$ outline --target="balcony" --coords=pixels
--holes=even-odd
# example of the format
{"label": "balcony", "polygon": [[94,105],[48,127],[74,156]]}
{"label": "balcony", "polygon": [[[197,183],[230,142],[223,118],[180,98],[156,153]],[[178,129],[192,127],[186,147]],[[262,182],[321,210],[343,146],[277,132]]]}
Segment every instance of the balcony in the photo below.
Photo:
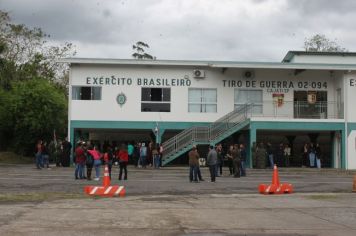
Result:
{"label": "balcony", "polygon": [[279,103],[274,101],[267,101],[262,104],[252,104],[253,107],[251,116],[254,117],[278,118],[297,119],[344,119],[343,110],[343,104],[338,104],[335,102],[316,102],[312,104],[302,101],[284,101],[283,103]]}

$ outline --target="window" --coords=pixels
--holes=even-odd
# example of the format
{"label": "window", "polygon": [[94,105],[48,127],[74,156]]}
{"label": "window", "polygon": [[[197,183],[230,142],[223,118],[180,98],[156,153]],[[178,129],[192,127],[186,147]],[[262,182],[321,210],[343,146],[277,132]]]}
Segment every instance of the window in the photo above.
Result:
{"label": "window", "polygon": [[197,113],[216,113],[217,111],[217,89],[211,89],[195,88],[191,88],[193,89],[189,89],[188,96],[188,112]]}
{"label": "window", "polygon": [[141,111],[144,112],[170,112],[171,91],[170,88],[142,88],[141,93]]}
{"label": "window", "polygon": [[252,105],[252,113],[257,113],[259,114],[263,112],[263,101],[262,90],[247,90],[235,89],[234,102],[234,108],[236,109],[242,106],[247,103],[253,104]]}
{"label": "window", "polygon": [[101,100],[101,92],[102,88],[100,87],[87,87],[89,86],[83,87],[77,86],[73,86],[72,89],[72,100]]}

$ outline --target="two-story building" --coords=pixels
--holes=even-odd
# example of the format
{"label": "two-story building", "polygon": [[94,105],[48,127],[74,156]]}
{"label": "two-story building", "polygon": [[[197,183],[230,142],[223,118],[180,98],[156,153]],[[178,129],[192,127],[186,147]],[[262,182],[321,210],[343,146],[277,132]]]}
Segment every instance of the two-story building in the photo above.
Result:
{"label": "two-story building", "polygon": [[152,141],[163,144],[163,164],[165,165],[187,152],[194,144],[203,145],[221,143],[243,143],[247,145],[249,167],[253,164],[251,149],[255,143],[270,142],[277,148],[280,143],[289,144],[292,148],[292,165],[300,167],[302,148],[305,143],[319,143],[322,150],[322,167],[349,169],[356,169],[356,53],[334,53],[290,51],[281,62],[190,61],[160,60],[134,60],[71,58],[62,60],[71,64],[69,89],[68,134],[73,144],[79,137],[100,142]]}

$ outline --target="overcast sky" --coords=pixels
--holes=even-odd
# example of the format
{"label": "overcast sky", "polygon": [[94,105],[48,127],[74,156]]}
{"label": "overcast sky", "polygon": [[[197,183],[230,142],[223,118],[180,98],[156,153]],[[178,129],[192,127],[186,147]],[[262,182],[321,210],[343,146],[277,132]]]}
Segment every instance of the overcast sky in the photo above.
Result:
{"label": "overcast sky", "polygon": [[0,0],[0,9],[9,12],[13,22],[22,23],[30,27],[40,27],[47,33],[51,35],[51,40],[57,43],[70,42],[76,45],[77,57],[104,58],[131,58],[132,50],[132,44],[139,40],[151,45],[148,53],[160,59],[199,60],[263,61],[281,61],[288,50],[302,50],[305,39],[317,33],[326,35],[329,39],[336,40],[339,45],[351,51],[356,51],[356,0],[350,0],[235,0]]}

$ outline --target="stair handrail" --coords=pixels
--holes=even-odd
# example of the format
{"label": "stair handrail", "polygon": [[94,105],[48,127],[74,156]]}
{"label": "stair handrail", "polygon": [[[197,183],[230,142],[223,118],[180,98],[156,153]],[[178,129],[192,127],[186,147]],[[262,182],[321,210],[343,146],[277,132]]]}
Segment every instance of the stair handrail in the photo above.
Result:
{"label": "stair handrail", "polygon": [[205,133],[208,134],[208,127],[203,127],[195,126],[184,130],[162,144],[163,148],[163,151],[162,160],[164,160],[169,156],[172,154],[177,152],[183,148],[190,145],[194,144],[195,141],[206,142],[208,142],[209,137],[208,136],[204,139],[205,138],[199,138],[203,135],[200,135],[201,130],[203,130],[202,134],[206,129]]}
{"label": "stair handrail", "polygon": [[248,103],[247,103],[242,106],[235,109],[219,119],[210,125],[210,142],[211,142],[224,133],[242,122],[247,119],[249,111],[250,111],[253,105],[254,104]]}
{"label": "stair handrail", "polygon": [[[177,152],[183,148],[194,144],[195,141],[198,141],[202,143],[209,143],[216,138],[226,131],[239,124],[248,117],[248,112],[253,105],[247,103],[242,106],[235,109],[217,120],[208,126],[194,126],[184,130],[168,140],[162,144],[163,148],[163,152],[162,159],[163,161],[168,158],[172,154]],[[229,122],[234,120],[238,122],[231,123]],[[197,140],[199,136],[201,139]],[[238,120],[235,119],[238,118]]]}

